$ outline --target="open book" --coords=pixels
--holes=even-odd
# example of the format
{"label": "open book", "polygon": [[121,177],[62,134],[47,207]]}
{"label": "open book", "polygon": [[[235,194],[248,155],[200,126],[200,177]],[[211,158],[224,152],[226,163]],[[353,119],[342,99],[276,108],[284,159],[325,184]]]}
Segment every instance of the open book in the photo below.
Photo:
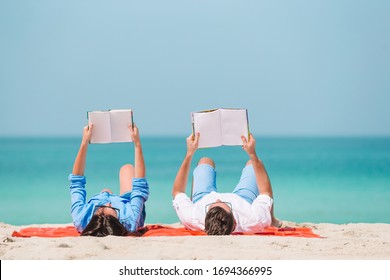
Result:
{"label": "open book", "polygon": [[212,110],[196,112],[191,112],[193,129],[194,134],[199,132],[200,136],[198,148],[215,147],[225,145],[242,145],[242,141],[241,136],[245,136],[248,140],[249,133],[248,116],[246,109],[225,109],[221,108]]}
{"label": "open book", "polygon": [[133,115],[132,110],[128,109],[123,110],[115,110],[95,111],[91,111],[87,112],[88,122],[93,124],[93,128],[90,143],[101,143],[124,142],[132,142],[132,141],[128,125],[129,124],[133,125]]}

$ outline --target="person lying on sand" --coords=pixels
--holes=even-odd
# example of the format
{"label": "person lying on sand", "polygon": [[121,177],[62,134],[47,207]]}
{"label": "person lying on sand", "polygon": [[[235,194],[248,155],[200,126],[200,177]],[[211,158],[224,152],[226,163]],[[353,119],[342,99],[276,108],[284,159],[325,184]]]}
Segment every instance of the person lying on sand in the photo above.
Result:
{"label": "person lying on sand", "polygon": [[110,235],[124,236],[128,235],[132,232],[136,232],[139,228],[143,227],[146,215],[145,208],[145,204],[149,195],[149,187],[145,175],[146,171],[140,138],[138,128],[134,125],[129,127],[130,132],[135,148],[135,166],[128,164],[123,165],[120,169],[119,175],[120,185],[120,194],[116,195],[109,189],[103,189],[100,193],[95,195],[87,202],[85,189],[86,179],[84,175],[88,145],[91,138],[93,127],[93,123],[91,125],[84,127],[82,141],[76,158],[74,164],[72,174],[69,174],[71,199],[71,213],[74,225],[79,232],[84,236],[98,236],[100,237]]}
{"label": "person lying on sand", "polygon": [[201,158],[193,173],[193,191],[192,200],[185,194],[188,177],[192,159],[198,147],[199,136],[199,132],[197,135],[191,135],[186,139],[187,147],[187,151],[184,159],[175,179],[172,191],[173,199],[173,206],[181,222],[186,228],[196,230],[203,230],[209,235],[229,235],[233,232],[258,232],[271,225],[279,227],[283,224],[273,216],[273,193],[269,177],[262,162],[258,157],[255,150],[256,142],[251,133],[248,140],[242,135],[243,148],[250,158],[243,170],[239,181],[232,193],[218,193],[216,183],[216,175],[215,164],[213,160],[207,157]]}

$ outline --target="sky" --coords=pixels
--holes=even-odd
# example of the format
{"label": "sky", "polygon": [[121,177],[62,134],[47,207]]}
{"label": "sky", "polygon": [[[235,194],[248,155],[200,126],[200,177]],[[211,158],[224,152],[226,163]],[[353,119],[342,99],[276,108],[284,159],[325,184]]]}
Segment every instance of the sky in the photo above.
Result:
{"label": "sky", "polygon": [[370,0],[337,0],[307,1],[289,0],[269,1],[189,0],[121,1],[73,0],[61,1],[43,0],[25,1],[1,0],[0,6],[0,136],[78,136],[86,122],[86,112],[92,110],[118,109],[131,108],[134,112],[134,119],[143,135],[188,135],[191,131],[190,112],[215,108],[248,108],[250,128],[255,135],[272,136],[390,136],[390,1]]}

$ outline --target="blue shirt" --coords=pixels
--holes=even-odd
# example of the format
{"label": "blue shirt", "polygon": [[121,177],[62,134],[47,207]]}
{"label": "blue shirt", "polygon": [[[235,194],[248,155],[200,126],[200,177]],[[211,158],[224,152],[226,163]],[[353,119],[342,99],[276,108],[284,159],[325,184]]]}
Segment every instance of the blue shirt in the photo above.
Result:
{"label": "blue shirt", "polygon": [[79,232],[83,231],[90,221],[93,215],[96,206],[103,206],[110,202],[112,207],[119,209],[119,220],[125,227],[128,231],[133,232],[144,225],[145,215],[144,205],[149,195],[149,189],[148,184],[145,178],[134,178],[132,182],[132,191],[124,194],[120,196],[115,194],[111,194],[107,192],[103,192],[95,195],[86,203],[86,192],[85,188],[86,180],[85,176],[70,174],[68,178],[70,180],[71,208],[71,213],[74,225]]}

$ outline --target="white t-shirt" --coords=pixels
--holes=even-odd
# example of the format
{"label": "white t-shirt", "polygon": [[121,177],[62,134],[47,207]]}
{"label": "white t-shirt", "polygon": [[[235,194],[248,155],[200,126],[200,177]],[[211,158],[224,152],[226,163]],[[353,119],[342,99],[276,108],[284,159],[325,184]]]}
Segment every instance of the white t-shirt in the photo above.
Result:
{"label": "white t-shirt", "polygon": [[211,192],[195,203],[192,202],[188,196],[184,193],[177,194],[173,201],[173,206],[181,222],[186,228],[194,230],[205,230],[205,206],[219,199],[223,202],[229,202],[232,204],[233,214],[237,224],[234,232],[258,232],[266,227],[270,226],[272,221],[270,211],[274,200],[267,195],[259,195],[251,204],[244,199],[237,195],[232,193],[223,193]]}

